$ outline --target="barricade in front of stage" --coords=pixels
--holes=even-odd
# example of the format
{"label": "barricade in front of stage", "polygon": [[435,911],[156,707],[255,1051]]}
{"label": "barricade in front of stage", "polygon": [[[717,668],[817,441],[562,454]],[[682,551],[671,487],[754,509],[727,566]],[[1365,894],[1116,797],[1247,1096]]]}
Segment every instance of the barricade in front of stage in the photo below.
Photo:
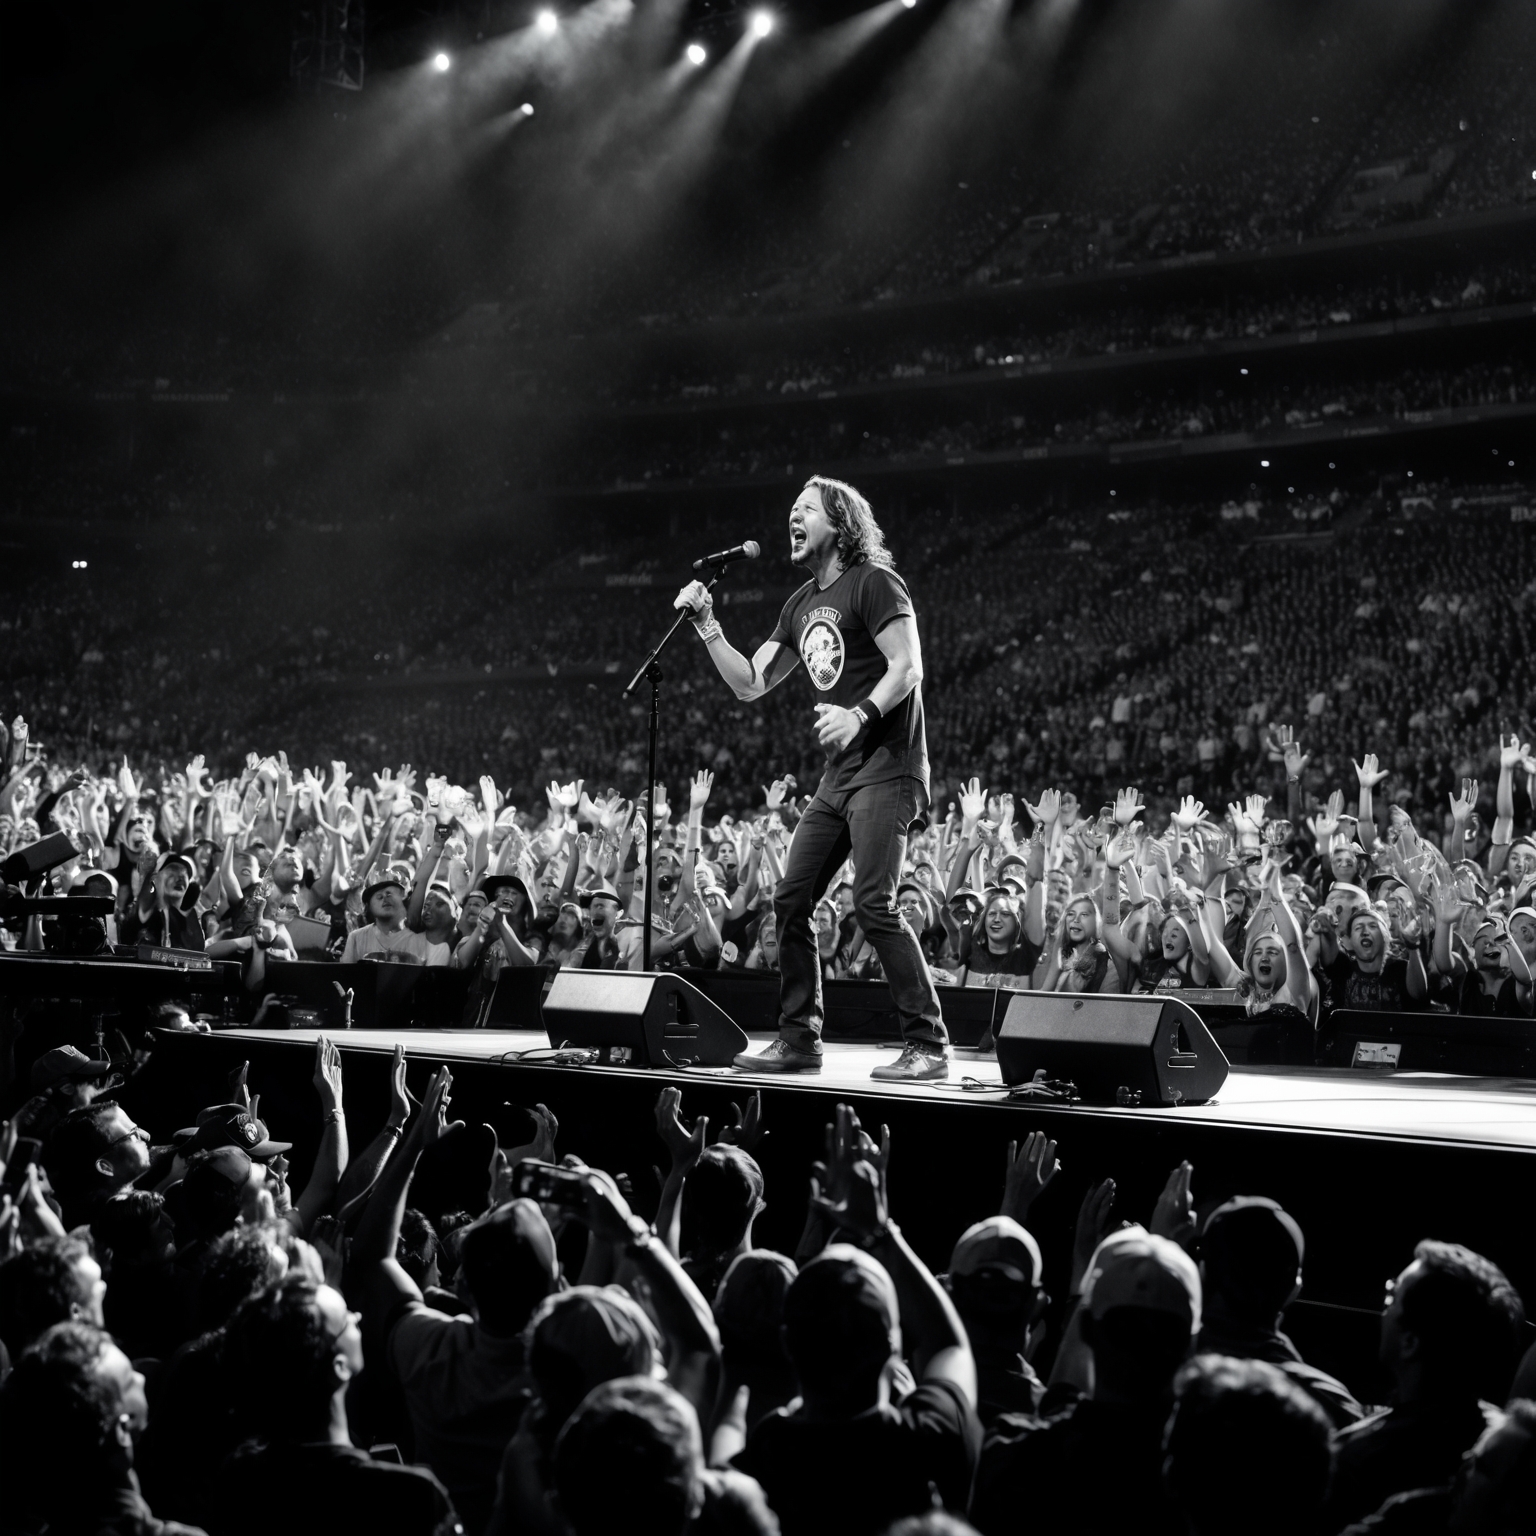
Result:
{"label": "barricade in front of stage", "polygon": [[[1308,1066],[1536,1077],[1536,1021],[1433,1014],[1335,1013],[1317,1034],[1304,1019],[1248,1014],[1230,990],[1204,988],[1175,994],[1196,1010],[1233,1066]],[[287,1020],[339,1030],[345,1017],[341,994],[350,989],[353,1027],[392,1029],[466,1027],[478,1021],[494,1029],[543,1029],[541,1000],[551,975],[541,968],[504,968],[486,1007],[470,997],[470,973],[449,968],[369,963],[272,962],[266,990],[282,1003],[263,1022],[280,1028]],[[0,1004],[14,1006],[31,999],[66,1002],[73,1023],[105,1016],[109,1025],[139,1022],[155,1004],[173,999],[218,1020],[228,1003],[242,1002],[240,966],[226,961],[198,971],[118,959],[76,960],[14,953],[0,956]],[[833,981],[824,985],[825,1033],[828,1040],[871,1043],[901,1038],[889,988],[880,981]],[[772,1033],[778,1026],[779,978],[764,972],[690,970],[680,973],[749,1033]],[[973,1048],[995,1034],[1015,993],[1004,987],[941,988],[946,1025],[956,1046]]]}

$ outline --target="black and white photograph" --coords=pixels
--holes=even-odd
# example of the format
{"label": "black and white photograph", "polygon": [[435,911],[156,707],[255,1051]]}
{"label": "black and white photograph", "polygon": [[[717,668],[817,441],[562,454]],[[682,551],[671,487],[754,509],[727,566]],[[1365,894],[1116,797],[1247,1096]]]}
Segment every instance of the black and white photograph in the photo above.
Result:
{"label": "black and white photograph", "polygon": [[147,0],[10,8],[0,51],[0,1417],[1,1536],[1536,1536],[1536,0]]}

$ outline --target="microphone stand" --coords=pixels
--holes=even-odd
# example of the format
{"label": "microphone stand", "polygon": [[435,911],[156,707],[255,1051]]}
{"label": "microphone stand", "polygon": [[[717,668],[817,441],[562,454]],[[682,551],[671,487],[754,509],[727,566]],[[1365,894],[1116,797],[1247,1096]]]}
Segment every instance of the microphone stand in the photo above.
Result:
{"label": "microphone stand", "polygon": [[[632,696],[644,679],[649,681],[651,698],[648,733],[648,781],[646,807],[646,838],[644,872],[642,970],[651,971],[652,949],[653,861],[655,830],[654,812],[659,731],[659,705],[660,685],[663,675],[659,662],[660,655],[685,621],[692,621],[694,611],[686,608],[680,611],[670,627],[645,659],[622,693],[624,697]],[[706,591],[712,591],[724,574],[725,562],[718,561],[711,566],[712,574],[706,584]]]}

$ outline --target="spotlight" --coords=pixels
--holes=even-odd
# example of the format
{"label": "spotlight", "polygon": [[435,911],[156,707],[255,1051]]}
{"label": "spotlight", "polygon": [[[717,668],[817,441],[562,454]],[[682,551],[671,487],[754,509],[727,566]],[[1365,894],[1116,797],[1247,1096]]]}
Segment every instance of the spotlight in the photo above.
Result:
{"label": "spotlight", "polygon": [[519,110],[524,117],[531,117],[534,113],[534,106],[530,103],[524,103]]}
{"label": "spotlight", "polygon": [[911,9],[915,8],[918,0],[902,0],[902,4],[904,8]]}
{"label": "spotlight", "polygon": [[551,35],[558,30],[559,18],[553,10],[546,8],[538,12],[536,19],[536,25],[539,31],[546,35]]}
{"label": "spotlight", "polygon": [[1270,467],[1270,462],[1267,458],[1260,461],[1261,467],[1266,468]]}
{"label": "spotlight", "polygon": [[774,21],[772,14],[765,10],[759,10],[753,13],[751,20],[751,33],[758,38],[763,38],[769,35],[773,29]]}
{"label": "spotlight", "polygon": [[433,56],[431,63],[434,70],[440,73],[447,72],[451,66],[451,57],[445,52],[440,51]]}
{"label": "spotlight", "polygon": [[707,50],[699,42],[689,43],[684,53],[689,63],[695,66],[701,66],[707,61]]}

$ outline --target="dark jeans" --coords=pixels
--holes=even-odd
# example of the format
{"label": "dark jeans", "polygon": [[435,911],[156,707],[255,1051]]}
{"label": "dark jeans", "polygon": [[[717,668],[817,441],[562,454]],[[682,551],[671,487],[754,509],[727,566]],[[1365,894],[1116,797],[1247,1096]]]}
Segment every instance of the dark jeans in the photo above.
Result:
{"label": "dark jeans", "polygon": [[813,922],[814,907],[849,854],[854,862],[854,907],[857,921],[879,956],[898,1012],[904,1041],[939,1046],[949,1043],[935,986],[916,937],[897,914],[896,896],[910,822],[918,812],[923,791],[917,780],[902,778],[812,799],[796,829],[774,898],[781,979],[781,1038],[796,1049],[819,1052],[823,1018],[821,971]]}

